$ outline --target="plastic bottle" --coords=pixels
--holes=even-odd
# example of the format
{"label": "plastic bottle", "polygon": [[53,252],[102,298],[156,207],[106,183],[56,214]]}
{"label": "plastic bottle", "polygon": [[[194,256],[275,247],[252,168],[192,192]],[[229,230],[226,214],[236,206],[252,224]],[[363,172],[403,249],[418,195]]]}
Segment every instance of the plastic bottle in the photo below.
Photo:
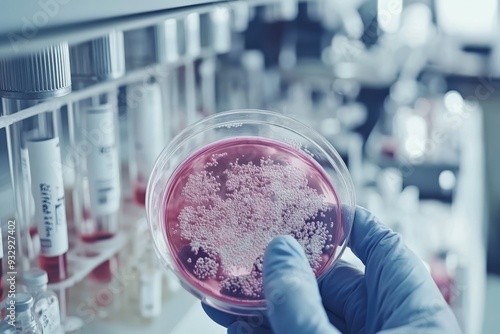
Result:
{"label": "plastic bottle", "polygon": [[55,292],[47,289],[48,277],[46,271],[36,268],[27,271],[24,275],[24,285],[26,286],[27,290],[34,297],[34,306],[33,310],[38,317],[44,333],[63,333],[61,325],[61,321],[58,298]]}
{"label": "plastic bottle", "polygon": [[41,325],[36,317],[33,309],[34,303],[34,299],[30,294],[22,292],[17,292],[15,299],[15,313],[16,311],[15,326],[16,332],[19,334],[43,334],[43,330]]}

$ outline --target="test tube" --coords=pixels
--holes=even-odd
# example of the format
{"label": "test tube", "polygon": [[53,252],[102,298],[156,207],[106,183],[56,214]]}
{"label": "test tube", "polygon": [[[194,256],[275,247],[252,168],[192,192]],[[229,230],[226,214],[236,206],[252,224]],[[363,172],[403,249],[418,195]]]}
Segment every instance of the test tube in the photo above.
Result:
{"label": "test tube", "polygon": [[178,32],[179,44],[179,55],[185,61],[174,64],[166,78],[163,90],[167,92],[165,96],[168,100],[166,105],[170,111],[170,127],[174,136],[184,129],[190,122],[195,122],[198,117],[196,108],[195,65],[195,56],[200,51],[190,46],[192,57],[187,51],[189,46],[187,42],[188,38],[187,27],[186,19],[177,21],[176,28]]}
{"label": "test tube", "polygon": [[200,79],[200,108],[203,115],[206,116],[216,112],[216,90],[215,92],[216,83],[215,74],[219,55],[227,54],[230,51],[232,39],[231,32],[231,15],[229,8],[225,6],[216,6],[211,12],[207,14],[206,26],[202,27],[202,31],[207,30],[209,35],[205,44],[206,48],[214,52],[214,54],[209,55],[202,59],[198,67],[198,72]]}
{"label": "test tube", "polygon": [[105,103],[107,104],[92,105],[85,108],[83,118],[83,127],[85,135],[88,135],[91,143],[91,149],[86,158],[86,165],[88,185],[88,192],[90,215],[89,219],[84,219],[80,228],[80,236],[83,242],[90,243],[109,238],[118,232],[118,214],[120,206],[120,176],[117,143],[116,111],[113,103]]}
{"label": "test tube", "polygon": [[[16,239],[18,244],[25,245],[31,214],[31,207],[34,206],[34,215],[41,244],[39,263],[49,274],[49,282],[54,283],[67,278],[66,255],[68,248],[68,241],[61,162],[57,125],[57,110],[48,110],[46,112],[7,127],[9,159],[16,205],[16,215],[19,221]],[[0,59],[0,93],[3,97],[3,109],[5,114],[11,114],[50,98],[65,95],[71,91],[71,85],[69,59],[69,50],[66,42],[48,46],[39,52],[8,59]],[[27,149],[29,160],[31,183],[26,176],[26,165],[23,169],[22,149]],[[23,248],[25,253],[26,247],[17,248],[18,275],[22,272]],[[24,131],[27,127],[33,130],[29,139]]]}
{"label": "test tube", "polygon": [[197,110],[196,93],[195,61],[201,52],[200,29],[200,18],[199,13],[188,13],[184,19],[184,27],[186,47],[185,49],[186,55],[186,63],[184,69],[185,79],[184,83],[185,101],[186,108],[185,125],[187,126],[197,121],[199,117]]}
{"label": "test tube", "polygon": [[145,197],[147,182],[156,160],[163,149],[166,143],[165,139],[170,137],[170,129],[164,126],[162,105],[161,88],[159,84],[153,77],[149,81],[136,83],[127,87],[127,103],[129,114],[130,128],[133,139],[131,141],[130,164],[131,168],[135,167],[130,173],[134,190],[134,196],[135,202],[141,206],[145,206]]}
{"label": "test tube", "polygon": [[[129,175],[133,190],[133,198],[136,204],[144,207],[145,201],[146,184],[155,161],[167,141],[171,136],[171,120],[169,116],[177,114],[172,109],[172,99],[176,97],[171,89],[176,87],[177,81],[172,80],[166,66],[163,72],[162,68],[152,76],[126,86],[126,100],[129,135]],[[179,39],[176,19],[169,19],[151,29],[132,32],[132,36],[140,34],[142,38],[141,42],[137,37],[134,44],[126,49],[126,57],[129,63],[145,65],[153,61],[164,65],[171,65],[179,60]],[[142,45],[152,51],[147,55],[136,51],[132,52],[128,51]]]}
{"label": "test tube", "polygon": [[[123,76],[125,69],[123,32],[113,31],[105,35],[90,41],[75,45],[70,48],[71,64],[71,69],[74,87],[79,90],[98,82]],[[72,165],[75,175],[77,175],[73,193],[73,204],[75,215],[75,223],[79,234],[88,227],[82,227],[91,220],[89,202],[84,203],[89,197],[88,176],[84,149],[93,138],[85,135],[84,121],[85,109],[90,106],[97,105],[108,98],[106,94],[78,101],[68,107],[68,124],[71,149],[66,158],[68,165]]]}
{"label": "test tube", "polygon": [[264,55],[259,50],[246,50],[241,56],[241,63],[245,72],[247,87],[247,94],[246,99],[247,107],[252,108],[262,108],[264,103],[263,98],[263,85],[262,87],[265,65]]}
{"label": "test tube", "polygon": [[61,170],[55,171],[53,166],[61,166],[60,144],[57,129],[57,113],[55,111],[37,115],[37,134],[27,140],[27,147],[30,159],[31,185],[32,193],[35,203],[35,214],[41,246],[40,265],[48,274],[50,282],[56,282],[66,279],[68,275],[66,254],[68,250],[68,238],[66,216],[65,211],[63,178]]}
{"label": "test tube", "polygon": [[[70,113],[72,121],[70,125],[74,132],[73,145],[75,166],[77,178],[74,201],[78,231],[83,242],[90,242],[105,239],[104,235],[109,237],[115,233],[117,228],[117,218],[113,218],[116,214],[120,196],[119,175],[116,171],[118,165],[116,149],[116,118],[115,111],[116,99],[113,92],[108,92],[74,104]],[[72,74],[76,85],[81,88],[100,81],[117,78],[123,75],[125,71],[124,44],[123,32],[113,31],[105,35],[90,41],[74,46],[71,51],[72,61]],[[100,170],[99,165],[105,165],[107,160],[111,168],[106,171]],[[82,148],[90,145],[91,150],[85,150],[84,155]],[[112,230],[107,233],[106,229]]]}
{"label": "test tube", "polygon": [[178,20],[174,18],[170,18],[155,26],[155,30],[157,59],[158,62],[164,64],[171,64],[176,62],[179,60],[180,54],[182,51],[183,45],[181,41],[181,29],[178,27],[180,24]]}
{"label": "test tube", "polygon": [[179,78],[181,72],[178,64],[181,54],[185,53],[184,28],[182,21],[171,18],[155,26],[157,62],[170,66],[162,75],[156,77],[162,92],[162,104],[165,111],[164,124],[164,128],[169,130],[166,134],[166,141],[170,140],[171,136],[177,134],[179,130],[183,127],[182,122],[181,114],[184,101],[181,101],[181,96],[179,87],[180,83]]}
{"label": "test tube", "polygon": [[[120,163],[118,149],[118,129],[116,92],[110,91],[74,104],[72,112],[74,129],[80,129],[74,133],[74,142],[77,181],[75,190],[74,201],[78,231],[81,241],[85,244],[91,244],[98,241],[112,238],[118,231],[121,193],[120,178]],[[81,88],[92,83],[120,77],[125,73],[125,62],[123,33],[119,31],[113,31],[105,35],[77,46],[74,53],[84,58],[80,66],[73,71],[74,76],[80,73],[78,83]],[[102,283],[111,281],[113,268],[116,264],[116,258],[112,258],[94,269],[89,276],[92,280]],[[83,146],[87,147],[83,155],[80,151]]]}
{"label": "test tube", "polygon": [[203,60],[200,65],[199,70],[201,86],[201,96],[202,110],[204,114],[208,116],[216,112],[216,91],[215,89],[216,81],[215,77],[216,65],[215,59],[211,58]]}
{"label": "test tube", "polygon": [[231,47],[231,18],[229,8],[222,6],[217,6],[210,12],[211,34],[211,46],[217,54],[221,54],[229,52]]}

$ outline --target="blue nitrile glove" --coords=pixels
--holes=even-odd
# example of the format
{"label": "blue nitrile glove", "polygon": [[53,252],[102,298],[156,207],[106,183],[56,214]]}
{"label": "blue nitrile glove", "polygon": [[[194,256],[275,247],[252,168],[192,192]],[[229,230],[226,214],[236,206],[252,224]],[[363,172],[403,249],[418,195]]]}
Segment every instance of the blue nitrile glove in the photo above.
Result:
{"label": "blue nitrile glove", "polygon": [[378,222],[374,216],[364,209],[357,207],[349,246],[365,265],[365,274],[348,263],[341,261],[318,284],[306,259],[302,247],[290,236],[277,237],[269,244],[264,257],[264,290],[268,309],[265,316],[257,314],[247,317],[240,317],[224,313],[204,305],[205,310],[212,319],[223,326],[228,327],[229,334],[257,334],[266,333],[289,334],[378,333],[388,334],[413,333],[437,334],[448,333],[461,333],[453,313],[447,305],[424,265],[403,243],[400,236]]}

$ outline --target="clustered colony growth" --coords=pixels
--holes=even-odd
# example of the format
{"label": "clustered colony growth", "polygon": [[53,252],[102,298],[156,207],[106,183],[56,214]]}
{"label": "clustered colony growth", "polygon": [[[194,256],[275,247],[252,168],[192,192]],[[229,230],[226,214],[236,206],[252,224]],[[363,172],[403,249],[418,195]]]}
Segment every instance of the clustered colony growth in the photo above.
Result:
{"label": "clustered colony growth", "polygon": [[[222,294],[253,299],[262,298],[262,259],[265,248],[276,235],[293,235],[303,247],[313,271],[318,271],[323,264],[323,255],[332,239],[331,232],[334,222],[325,218],[325,212],[332,210],[325,202],[325,196],[309,186],[307,176],[304,171],[295,166],[273,161],[270,157],[261,159],[257,165],[252,162],[240,163],[238,159],[226,166],[218,166],[218,160],[226,154],[216,154],[204,165],[203,170],[191,174],[182,191],[186,205],[179,214],[177,228],[182,238],[190,241],[190,256],[186,260],[193,274],[200,280],[213,279],[219,280]],[[221,172],[214,173],[214,168],[227,168]]]}

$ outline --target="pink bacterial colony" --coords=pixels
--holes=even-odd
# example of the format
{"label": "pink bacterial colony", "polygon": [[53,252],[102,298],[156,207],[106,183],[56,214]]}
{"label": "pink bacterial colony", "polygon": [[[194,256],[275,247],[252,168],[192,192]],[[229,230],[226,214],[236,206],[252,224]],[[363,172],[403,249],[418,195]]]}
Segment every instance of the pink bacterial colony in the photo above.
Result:
{"label": "pink bacterial colony", "polygon": [[202,291],[223,300],[229,299],[242,302],[262,300],[262,264],[265,248],[274,237],[280,235],[292,235],[303,247],[313,271],[318,275],[332,262],[340,229],[336,195],[323,170],[312,158],[301,151],[280,143],[259,138],[248,137],[222,141],[208,146],[195,153],[177,169],[167,191],[166,210],[167,237],[173,253],[178,255],[176,260],[180,271],[190,283]]}

